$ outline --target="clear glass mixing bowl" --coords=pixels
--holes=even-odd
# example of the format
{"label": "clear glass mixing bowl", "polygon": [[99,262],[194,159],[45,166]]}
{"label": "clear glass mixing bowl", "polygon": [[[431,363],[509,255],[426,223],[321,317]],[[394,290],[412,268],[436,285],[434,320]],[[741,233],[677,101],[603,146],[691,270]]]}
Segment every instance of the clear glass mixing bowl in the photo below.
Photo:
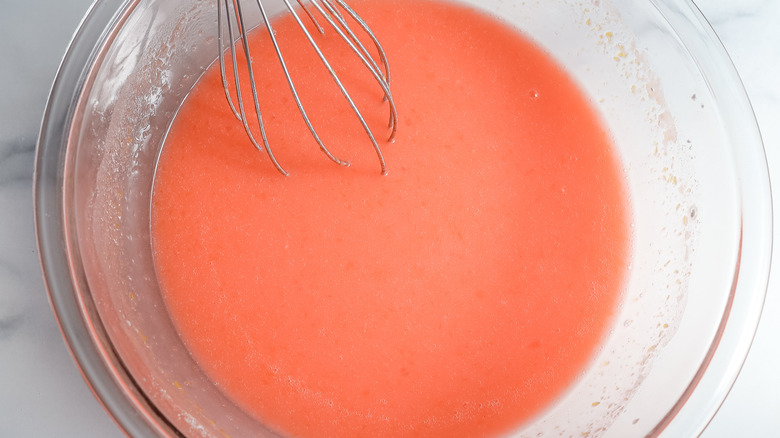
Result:
{"label": "clear glass mixing bowl", "polygon": [[[758,128],[739,79],[715,35],[690,0],[562,0],[538,2],[470,0],[477,7],[491,12],[530,35],[564,65],[592,98],[612,132],[628,178],[633,208],[635,245],[628,290],[609,337],[581,379],[554,406],[517,432],[517,436],[641,436],[648,435],[693,436],[701,432],[726,396],[744,360],[757,325],[767,285],[771,243],[771,206],[768,174]],[[37,152],[35,194],[37,234],[47,286],[62,332],[89,385],[121,428],[132,436],[274,436],[221,393],[192,360],[169,319],[157,285],[149,240],[149,208],[154,166],[168,126],[186,94],[216,56],[214,3],[194,0],[104,0],[93,5],[72,42],[56,78],[45,113]]]}

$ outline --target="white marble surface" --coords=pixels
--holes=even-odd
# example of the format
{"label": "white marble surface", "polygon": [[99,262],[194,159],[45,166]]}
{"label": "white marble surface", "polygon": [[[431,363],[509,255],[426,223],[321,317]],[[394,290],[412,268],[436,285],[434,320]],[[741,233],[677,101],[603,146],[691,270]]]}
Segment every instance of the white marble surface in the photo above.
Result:
{"label": "white marble surface", "polygon": [[[89,4],[89,0],[4,1],[0,13],[0,178],[0,437],[118,437],[122,435],[87,388],[65,346],[48,302],[40,270],[34,234],[32,198],[32,178],[35,142],[48,90],[68,41]],[[780,181],[780,9],[780,0],[695,0],[729,51],[750,96],[763,134],[771,174]],[[753,437],[780,437],[780,331],[780,254],[776,253],[763,317],[752,349],[740,377],[721,409],[705,432],[705,438],[744,436]],[[774,205],[780,206],[777,196]]]}

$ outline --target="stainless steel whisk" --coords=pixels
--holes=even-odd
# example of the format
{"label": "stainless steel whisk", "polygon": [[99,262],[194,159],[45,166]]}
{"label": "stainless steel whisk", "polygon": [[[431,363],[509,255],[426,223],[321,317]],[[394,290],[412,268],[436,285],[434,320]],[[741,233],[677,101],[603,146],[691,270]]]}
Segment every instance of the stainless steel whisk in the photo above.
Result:
{"label": "stainless steel whisk", "polygon": [[[238,120],[242,122],[249,139],[259,151],[265,151],[278,171],[285,175],[289,175],[274,156],[266,134],[253,72],[251,55],[241,0],[217,0],[219,58],[222,81],[230,108]],[[374,77],[384,94],[384,99],[389,103],[390,111],[389,127],[391,132],[387,141],[393,141],[397,130],[397,113],[390,89],[390,74],[387,58],[379,41],[363,19],[342,0],[310,0],[309,4],[326,20],[328,24],[346,43]],[[375,137],[357,106],[300,17],[296,9],[289,0],[278,0],[283,2],[287,10],[296,22],[362,125],[372,144],[380,162],[382,174],[386,174],[385,160]],[[294,84],[276,37],[271,21],[264,4],[271,0],[254,0],[259,8],[265,26],[299,111],[310,132],[322,151],[335,163],[348,166],[349,162],[339,159],[331,153],[320,138],[308,117]],[[236,46],[241,45],[246,64],[254,109],[257,119],[262,145],[259,144],[247,119],[247,115],[242,96]],[[222,35],[227,27],[228,44],[232,60],[233,74],[232,82],[235,89],[238,110],[229,91],[229,80],[225,67],[225,43]],[[381,68],[352,29],[349,20],[355,24],[375,45]],[[320,25],[311,9],[304,4],[302,0],[296,0],[299,6],[321,34],[326,30]],[[234,36],[235,28],[238,33],[237,40]]]}

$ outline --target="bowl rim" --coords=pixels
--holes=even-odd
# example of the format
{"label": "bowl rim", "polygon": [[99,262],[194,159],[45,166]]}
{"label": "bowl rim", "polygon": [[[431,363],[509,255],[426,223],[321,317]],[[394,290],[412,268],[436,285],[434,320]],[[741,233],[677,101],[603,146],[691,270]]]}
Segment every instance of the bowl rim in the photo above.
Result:
{"label": "bowl rim", "polygon": [[[718,100],[729,103],[717,105],[723,119],[735,131],[731,142],[740,152],[734,155],[740,187],[739,250],[731,290],[720,325],[701,366],[678,401],[649,435],[682,436],[699,436],[711,422],[733,386],[746,359],[758,327],[767,291],[772,255],[773,229],[773,211],[770,175],[761,133],[751,104],[743,83],[728,53],[710,24],[692,0],[676,3],[665,0],[649,0],[674,30],[710,87],[718,92]],[[718,71],[717,75],[709,73]]]}
{"label": "bowl rim", "polygon": [[36,147],[33,181],[34,218],[38,251],[48,298],[61,333],[82,377],[95,397],[119,428],[128,436],[183,436],[178,430],[159,413],[124,366],[121,359],[110,346],[107,333],[90,297],[78,293],[78,283],[86,284],[84,272],[73,260],[67,229],[67,213],[64,208],[65,189],[63,185],[67,146],[76,109],[71,103],[76,102],[84,89],[90,73],[121,26],[139,0],[96,0],[89,8],[71,39],[55,76],[45,108]]}
{"label": "bowl rim", "polygon": [[[83,378],[97,399],[115,422],[129,436],[184,436],[154,406],[133,379],[110,344],[107,333],[90,299],[78,293],[78,282],[85,283],[83,269],[74,264],[68,237],[63,182],[70,128],[76,115],[72,103],[78,100],[95,65],[139,0],[96,0],[83,18],[71,40],[55,77],[44,112],[36,148],[33,187],[34,218],[38,251],[50,303],[61,332]],[[741,146],[736,164],[741,187],[740,250],[731,291],[721,324],[704,361],[681,397],[648,435],[697,436],[702,433],[719,409],[737,378],[746,358],[757,329],[768,285],[772,253],[772,202],[769,172],[762,139],[752,107],[735,67],[714,31],[693,1],[649,0],[671,25],[710,84],[729,105],[719,105],[725,119],[748,130],[740,130]],[[717,65],[722,75],[713,78],[705,73]],[[750,196],[743,196],[745,187],[750,187]]]}

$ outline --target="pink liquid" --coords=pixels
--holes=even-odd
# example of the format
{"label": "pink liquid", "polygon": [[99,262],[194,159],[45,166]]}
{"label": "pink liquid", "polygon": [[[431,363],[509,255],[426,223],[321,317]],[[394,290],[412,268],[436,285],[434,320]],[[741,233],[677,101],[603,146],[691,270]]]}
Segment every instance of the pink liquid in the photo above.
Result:
{"label": "pink liquid", "polygon": [[[515,428],[553,402],[585,369],[608,329],[621,294],[630,248],[627,199],[619,164],[599,118],[575,84],[550,57],[517,32],[471,10],[435,1],[392,0],[351,2],[380,38],[391,62],[394,95],[400,115],[397,142],[382,145],[390,174],[381,177],[373,149],[345,102],[320,68],[310,68],[313,55],[289,19],[275,25],[306,107],[322,137],[337,155],[352,161],[351,168],[338,168],[320,153],[297,112],[277,62],[255,62],[272,148],[292,177],[279,176],[265,155],[256,151],[227,107],[217,68],[207,72],[176,118],[159,164],[154,196],[152,229],[157,267],[171,316],[193,356],[223,390],[260,420],[285,434],[308,437],[489,436]],[[331,32],[324,40],[329,59],[338,67],[375,132],[386,133],[387,107],[377,86]],[[252,42],[257,59],[267,59],[261,48],[266,35],[256,34]]]}

